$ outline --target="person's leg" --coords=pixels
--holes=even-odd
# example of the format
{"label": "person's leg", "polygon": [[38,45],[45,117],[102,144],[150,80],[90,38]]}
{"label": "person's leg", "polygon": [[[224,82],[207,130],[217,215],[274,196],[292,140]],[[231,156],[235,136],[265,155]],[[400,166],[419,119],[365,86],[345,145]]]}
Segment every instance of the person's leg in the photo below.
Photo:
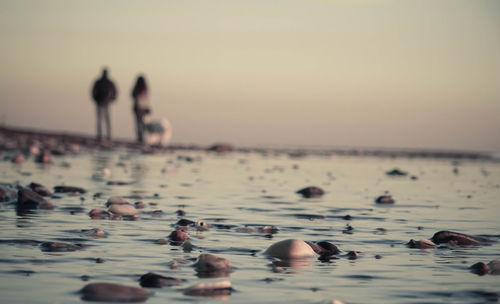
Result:
{"label": "person's leg", "polygon": [[102,135],[101,130],[102,132],[101,126],[102,110],[100,105],[96,104],[96,108],[97,128],[97,139],[100,140],[102,139]]}
{"label": "person's leg", "polygon": [[135,113],[135,118],[136,130],[137,142],[141,143],[142,141],[142,137],[141,120],[140,115],[137,113]]}
{"label": "person's leg", "polygon": [[109,105],[105,105],[104,108],[104,113],[107,130],[107,139],[110,140],[111,140],[111,128],[109,112]]}
{"label": "person's leg", "polygon": [[140,143],[144,143],[144,116],[142,115],[143,116],[138,116],[138,139]]}

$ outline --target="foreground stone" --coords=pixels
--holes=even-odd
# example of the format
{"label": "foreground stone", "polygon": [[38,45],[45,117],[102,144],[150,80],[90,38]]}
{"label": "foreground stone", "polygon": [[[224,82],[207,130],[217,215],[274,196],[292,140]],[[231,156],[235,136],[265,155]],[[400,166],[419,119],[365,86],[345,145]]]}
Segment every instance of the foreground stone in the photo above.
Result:
{"label": "foreground stone", "polygon": [[178,285],[184,282],[183,280],[171,277],[166,277],[153,273],[149,272],[149,273],[142,275],[140,279],[140,284],[142,287],[159,288],[166,286],[171,286]]}
{"label": "foreground stone", "polygon": [[121,197],[117,196],[112,196],[114,197],[110,197],[106,203],[106,207],[108,207],[115,204],[122,205],[130,204],[131,203],[127,200]]}
{"label": "foreground stone", "polygon": [[71,244],[67,243],[51,242],[45,242],[40,245],[41,250],[47,252],[70,252],[82,249],[83,248],[87,246],[83,244]]}
{"label": "foreground stone", "polygon": [[59,193],[78,193],[82,194],[86,193],[86,190],[80,187],[70,186],[55,186],[54,188],[54,192]]}
{"label": "foreground stone", "polygon": [[51,196],[52,194],[52,192],[46,187],[40,184],[32,182],[28,186],[31,190],[37,193],[42,196]]}
{"label": "foreground stone", "polygon": [[46,200],[40,195],[31,190],[27,189],[22,189],[18,191],[18,198],[16,207],[19,214],[27,210],[42,209],[54,209],[55,207],[54,203]]}
{"label": "foreground stone", "polygon": [[225,281],[210,283],[202,283],[194,285],[184,290],[184,295],[196,296],[219,297],[227,296],[231,294],[232,289],[230,281],[227,280]]}
{"label": "foreground stone", "polygon": [[391,195],[384,195],[376,198],[375,202],[378,204],[394,204],[395,202]]}
{"label": "foreground stone", "polygon": [[124,216],[133,216],[138,214],[138,211],[134,206],[125,204],[113,204],[108,208],[108,212],[110,212],[115,215]]}
{"label": "foreground stone", "polygon": [[477,274],[482,276],[487,274],[494,275],[500,275],[500,260],[493,260],[486,264],[482,262],[477,263],[469,267],[473,273]]}
{"label": "foreground stone", "polygon": [[474,245],[478,245],[482,243],[491,242],[489,239],[478,237],[471,236],[455,232],[449,231],[440,231],[435,233],[431,239],[436,244],[448,243],[452,245],[461,246]]}
{"label": "foreground stone", "polygon": [[407,243],[407,245],[409,248],[428,249],[433,248],[437,245],[430,240],[423,238],[418,241],[416,241],[412,239]]}
{"label": "foreground stone", "polygon": [[324,193],[323,189],[313,186],[311,186],[298,190],[296,193],[301,195],[306,198],[310,198],[321,197]]}
{"label": "foreground stone", "polygon": [[194,265],[195,269],[198,273],[199,276],[204,277],[216,277],[229,276],[229,273],[232,271],[233,267],[229,260],[210,254],[201,254],[198,258],[197,262]]}
{"label": "foreground stone", "polygon": [[295,239],[288,239],[275,243],[268,248],[264,253],[269,256],[282,259],[290,259],[310,257],[315,255],[314,250],[305,242],[301,240]]}
{"label": "foreground stone", "polygon": [[90,301],[113,302],[141,302],[146,301],[151,294],[147,289],[135,287],[126,286],[112,283],[90,283],[83,287],[80,291],[82,295],[82,300]]}

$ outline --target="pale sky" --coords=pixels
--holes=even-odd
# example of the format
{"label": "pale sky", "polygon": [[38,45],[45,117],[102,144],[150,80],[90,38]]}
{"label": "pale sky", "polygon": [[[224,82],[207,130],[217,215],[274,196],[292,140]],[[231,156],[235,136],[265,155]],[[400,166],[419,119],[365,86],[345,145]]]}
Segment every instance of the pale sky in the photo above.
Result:
{"label": "pale sky", "polygon": [[118,100],[110,107],[114,137],[134,139],[131,90],[138,74],[144,73],[150,89],[150,101],[154,118],[167,117],[174,126],[174,143],[210,144],[216,142],[226,142],[241,146],[278,145],[454,149],[500,151],[500,1],[462,0],[369,0],[321,1],[317,0],[107,1],[0,1],[0,122],[6,125],[90,134],[95,134],[95,107],[90,95],[90,87],[105,65],[118,88]]}

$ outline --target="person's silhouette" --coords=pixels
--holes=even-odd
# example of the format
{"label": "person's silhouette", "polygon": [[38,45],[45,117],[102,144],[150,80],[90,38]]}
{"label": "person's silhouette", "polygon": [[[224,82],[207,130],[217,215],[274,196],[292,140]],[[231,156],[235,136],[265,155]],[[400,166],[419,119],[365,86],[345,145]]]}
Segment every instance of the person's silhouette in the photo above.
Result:
{"label": "person's silhouette", "polygon": [[105,118],[106,128],[106,138],[111,141],[111,129],[109,113],[108,106],[115,100],[117,96],[117,92],[116,88],[114,84],[107,76],[107,71],[104,67],[101,78],[97,79],[94,84],[92,91],[92,96],[96,104],[97,114],[97,139],[100,140],[102,139],[101,125],[101,121]]}
{"label": "person's silhouette", "polygon": [[135,116],[136,122],[137,140],[140,144],[144,142],[145,123],[144,119],[146,115],[150,113],[150,110],[148,102],[148,90],[144,76],[139,76],[134,87],[132,91],[132,97],[134,101],[133,109]]}

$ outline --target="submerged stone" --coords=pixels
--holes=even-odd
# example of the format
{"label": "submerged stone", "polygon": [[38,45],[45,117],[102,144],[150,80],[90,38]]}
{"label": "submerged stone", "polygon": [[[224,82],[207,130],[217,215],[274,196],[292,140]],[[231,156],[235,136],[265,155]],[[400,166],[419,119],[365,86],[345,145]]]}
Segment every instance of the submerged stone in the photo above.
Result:
{"label": "submerged stone", "polygon": [[455,232],[449,231],[440,231],[435,233],[431,240],[437,244],[448,243],[452,245],[462,246],[473,245],[478,245],[486,242],[490,242],[490,240],[485,238],[471,236]]}
{"label": "submerged stone", "polygon": [[479,262],[469,267],[470,271],[473,273],[480,275],[480,276],[488,274],[489,270],[489,266],[482,262]]}
{"label": "submerged stone", "polygon": [[134,206],[125,204],[113,204],[108,208],[108,212],[110,212],[115,215],[124,216],[133,216],[139,213],[138,212],[138,211]]}
{"label": "submerged stone", "polygon": [[149,273],[142,275],[140,279],[140,284],[142,287],[146,287],[159,288],[166,286],[171,286],[178,285],[184,282],[183,281],[183,280],[171,277],[166,277],[153,273],[149,272]]}
{"label": "submerged stone", "polygon": [[233,267],[229,260],[210,254],[201,254],[198,258],[197,262],[194,265],[196,271],[203,277],[213,277],[228,276],[231,271]]}
{"label": "submerged stone", "polygon": [[38,163],[49,164],[53,162],[53,158],[52,153],[48,150],[45,150],[40,153],[40,155],[39,153],[35,159],[36,162]]}
{"label": "submerged stone", "polygon": [[42,196],[51,196],[52,194],[52,192],[46,187],[40,184],[32,182],[28,186],[31,190],[37,193]]}
{"label": "submerged stone", "polygon": [[54,209],[55,207],[54,203],[46,200],[40,195],[31,190],[27,189],[20,189],[18,192],[18,198],[16,207],[18,212],[21,212],[29,210],[38,209]]}
{"label": "submerged stone", "polygon": [[394,169],[385,173],[388,175],[391,176],[406,176],[408,173],[397,168]]}
{"label": "submerged stone", "polygon": [[377,197],[375,201],[378,204],[394,204],[395,202],[391,195],[383,195],[378,197]]}
{"label": "submerged stone", "polygon": [[318,187],[314,186],[311,186],[298,190],[296,193],[301,195],[306,198],[311,198],[320,197],[324,194],[324,190]]}
{"label": "submerged stone", "polygon": [[282,259],[289,259],[309,257],[314,256],[315,254],[314,250],[305,242],[301,240],[295,239],[288,239],[275,243],[268,248],[264,253],[269,256]]}
{"label": "submerged stone", "polygon": [[82,194],[86,193],[86,190],[80,187],[70,186],[55,186],[54,188],[54,192],[59,193],[78,193]]}
{"label": "submerged stone", "polygon": [[227,280],[225,281],[209,283],[202,283],[194,285],[184,290],[184,295],[197,296],[218,297],[223,296],[227,296],[231,294],[232,289],[230,281]]}
{"label": "submerged stone", "polygon": [[90,283],[83,287],[80,291],[82,295],[82,300],[91,301],[114,302],[142,302],[146,300],[151,294],[147,289],[122,285],[111,283]]}
{"label": "submerged stone", "polygon": [[83,244],[71,244],[67,243],[51,242],[45,242],[40,245],[40,247],[42,251],[51,252],[70,252],[82,249],[83,248],[87,246]]}
{"label": "submerged stone", "polygon": [[169,235],[168,238],[174,246],[175,245],[180,245],[186,240],[190,237],[188,233],[183,230],[174,230],[176,231],[172,231]]}
{"label": "submerged stone", "polygon": [[411,239],[407,244],[408,247],[411,248],[426,249],[433,248],[437,245],[430,240],[423,238],[418,241]]}
{"label": "submerged stone", "polygon": [[110,206],[115,204],[122,205],[126,205],[131,203],[126,199],[118,196],[112,196],[114,197],[110,197],[106,203],[106,207],[110,207]]}

